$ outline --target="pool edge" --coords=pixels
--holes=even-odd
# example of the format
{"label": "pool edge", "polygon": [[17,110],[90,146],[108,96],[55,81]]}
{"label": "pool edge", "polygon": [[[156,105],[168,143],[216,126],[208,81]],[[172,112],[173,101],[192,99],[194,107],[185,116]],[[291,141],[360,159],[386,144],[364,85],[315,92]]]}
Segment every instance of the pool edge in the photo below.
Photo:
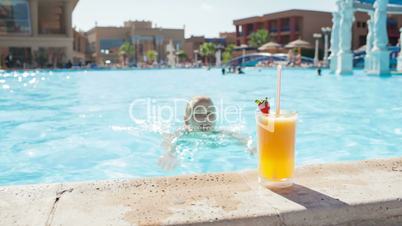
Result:
{"label": "pool edge", "polygon": [[402,224],[402,157],[382,160],[369,160],[356,162],[310,165],[297,168],[295,180],[296,185],[290,189],[270,190],[258,185],[255,171],[247,171],[211,174],[190,175],[174,177],[149,178],[132,180],[115,180],[91,182],[65,183],[44,185],[10,186],[0,187],[0,225],[149,225],[199,225],[203,224],[214,225],[347,225],[391,225]]}

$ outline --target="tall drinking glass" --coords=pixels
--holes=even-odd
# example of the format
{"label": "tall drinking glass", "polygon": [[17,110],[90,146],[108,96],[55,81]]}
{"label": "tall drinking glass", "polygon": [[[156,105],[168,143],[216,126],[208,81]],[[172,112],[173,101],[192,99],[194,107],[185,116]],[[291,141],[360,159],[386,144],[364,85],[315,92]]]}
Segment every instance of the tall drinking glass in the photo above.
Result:
{"label": "tall drinking glass", "polygon": [[259,181],[263,186],[280,187],[287,187],[292,185],[292,178],[294,173],[295,163],[295,145],[296,131],[297,113],[294,112],[282,111],[278,115],[274,113],[272,114],[265,114],[258,110],[257,110],[256,114],[258,149],[258,161]]}

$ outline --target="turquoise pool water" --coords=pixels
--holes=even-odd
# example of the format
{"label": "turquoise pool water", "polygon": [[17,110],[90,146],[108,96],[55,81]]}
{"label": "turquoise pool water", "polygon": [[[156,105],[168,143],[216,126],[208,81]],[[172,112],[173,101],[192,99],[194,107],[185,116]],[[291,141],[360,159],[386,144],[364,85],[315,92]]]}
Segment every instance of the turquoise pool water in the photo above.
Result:
{"label": "turquoise pool water", "polygon": [[[0,73],[0,185],[92,180],[118,178],[130,178],[250,169],[256,168],[256,158],[247,154],[243,145],[223,135],[188,136],[177,143],[180,163],[176,169],[166,172],[158,164],[158,159],[164,152],[162,145],[163,134],[173,131],[181,127],[185,104],[179,101],[176,105],[176,120],[160,122],[151,109],[163,106],[172,106],[176,99],[188,99],[195,95],[207,95],[212,97],[219,110],[231,108],[239,111],[241,115],[236,114],[226,117],[220,114],[219,127],[241,132],[255,139],[254,99],[267,96],[273,97],[275,92],[275,71],[250,69],[243,75],[222,76],[219,70],[206,71],[201,69],[187,70],[162,70],[43,72]],[[330,75],[325,70],[321,78],[312,70],[284,70],[282,108],[297,110],[299,114],[297,145],[297,165],[402,156],[402,77],[397,76],[386,78],[365,76],[360,70],[354,76],[344,77]],[[145,107],[131,104],[137,100],[149,100],[151,105],[150,120],[143,122]]]}

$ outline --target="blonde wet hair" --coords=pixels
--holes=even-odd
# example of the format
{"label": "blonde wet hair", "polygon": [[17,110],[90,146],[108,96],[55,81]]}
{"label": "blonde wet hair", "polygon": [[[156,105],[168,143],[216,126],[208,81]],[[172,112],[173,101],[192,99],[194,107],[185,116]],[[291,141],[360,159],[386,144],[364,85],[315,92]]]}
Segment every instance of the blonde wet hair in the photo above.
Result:
{"label": "blonde wet hair", "polygon": [[[191,127],[203,125],[208,125],[212,129],[215,125],[215,119],[216,115],[215,114],[216,110],[213,102],[211,98],[207,96],[196,96],[191,98],[191,99],[187,104],[184,117],[185,125]],[[206,115],[206,120],[202,121],[202,122],[197,120],[196,114]],[[196,128],[192,128],[190,129],[194,129]]]}

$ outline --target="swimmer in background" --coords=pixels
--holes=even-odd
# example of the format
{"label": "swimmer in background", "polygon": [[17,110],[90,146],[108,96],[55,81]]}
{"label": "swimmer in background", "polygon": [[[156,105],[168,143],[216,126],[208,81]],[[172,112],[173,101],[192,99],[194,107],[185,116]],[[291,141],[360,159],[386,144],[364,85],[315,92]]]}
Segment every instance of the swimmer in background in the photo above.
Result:
{"label": "swimmer in background", "polygon": [[321,64],[320,62],[317,66],[317,75],[320,76],[321,76],[322,73]]}
{"label": "swimmer in background", "polygon": [[237,68],[237,74],[244,74],[244,72],[240,66]]}
{"label": "swimmer in background", "polygon": [[176,149],[176,144],[178,139],[189,134],[197,133],[222,134],[235,140],[242,144],[249,153],[253,154],[256,152],[256,148],[252,146],[252,141],[251,137],[240,134],[239,133],[227,130],[219,130],[215,128],[216,120],[216,110],[211,98],[204,96],[198,96],[192,98],[188,103],[186,109],[184,119],[184,127],[175,132],[164,137],[163,146],[166,151],[163,156],[160,157],[159,164],[163,169],[168,170],[174,169],[178,164]]}

